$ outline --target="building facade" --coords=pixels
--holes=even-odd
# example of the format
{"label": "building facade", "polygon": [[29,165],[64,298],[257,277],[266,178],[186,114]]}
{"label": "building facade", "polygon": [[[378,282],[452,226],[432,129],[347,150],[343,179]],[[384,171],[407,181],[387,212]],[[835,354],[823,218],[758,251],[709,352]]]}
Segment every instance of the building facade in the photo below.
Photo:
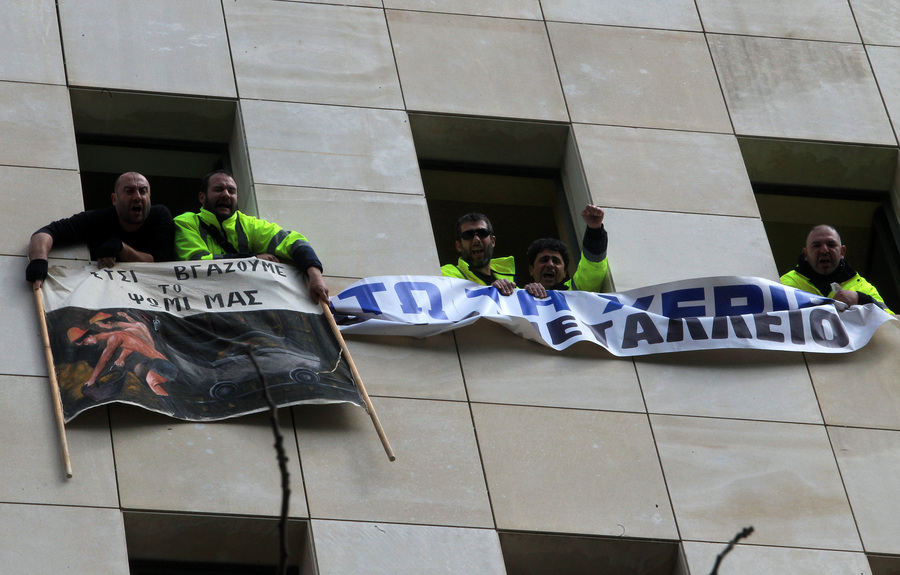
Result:
{"label": "building facade", "polygon": [[[236,174],[242,208],[307,235],[323,261],[333,295],[359,278],[377,275],[436,275],[453,232],[435,226],[446,207],[489,204],[499,213],[531,205],[570,237],[581,236],[579,209],[588,202],[605,208],[613,289],[618,291],[687,278],[728,275],[779,278],[779,249],[796,258],[808,227],[826,218],[868,247],[856,251],[873,273],[886,269],[900,192],[900,7],[895,0],[658,0],[632,3],[609,0],[189,0],[4,0],[0,24],[0,185],[4,199],[1,266],[11,301],[3,308],[0,365],[0,572],[14,574],[220,573],[236,564],[247,573],[276,562],[282,489],[266,415],[206,424],[181,422],[122,405],[91,410],[66,428],[75,477],[64,479],[32,292],[24,281],[26,244],[32,231],[89,203],[85,174],[135,170],[148,175],[156,203],[194,202],[166,193],[166,178],[196,180],[209,168],[224,164]],[[843,356],[712,350],[623,360],[586,344],[555,353],[482,321],[453,333],[429,338],[351,337],[348,342],[398,460],[389,463],[363,410],[348,406],[311,406],[282,411],[291,471],[290,561],[302,575],[403,574],[708,573],[728,541],[749,524],[756,530],[724,560],[719,573],[900,573],[900,326],[887,322],[866,348]],[[538,174],[552,182],[552,191],[525,195],[514,179]],[[87,260],[86,249],[54,250],[58,260]],[[493,176],[507,177],[503,192],[489,184]],[[476,178],[464,187],[447,174]]]}

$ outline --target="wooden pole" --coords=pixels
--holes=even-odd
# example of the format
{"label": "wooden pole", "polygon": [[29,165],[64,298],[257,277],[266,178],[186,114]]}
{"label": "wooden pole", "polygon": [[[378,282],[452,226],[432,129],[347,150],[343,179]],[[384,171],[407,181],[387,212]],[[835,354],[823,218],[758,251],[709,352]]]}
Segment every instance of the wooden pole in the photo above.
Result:
{"label": "wooden pole", "polygon": [[39,317],[39,321],[49,375],[52,398],[65,470],[66,478],[72,478],[73,474],[68,448],[60,393],[53,360],[41,291],[39,286],[34,291]]}
{"label": "wooden pole", "polygon": [[345,342],[336,323],[328,302],[318,301],[322,307],[334,334],[340,344],[343,354],[347,361],[364,401],[377,433],[382,443],[389,460],[393,462],[396,458],[394,454],[369,397],[366,391],[365,387]]}

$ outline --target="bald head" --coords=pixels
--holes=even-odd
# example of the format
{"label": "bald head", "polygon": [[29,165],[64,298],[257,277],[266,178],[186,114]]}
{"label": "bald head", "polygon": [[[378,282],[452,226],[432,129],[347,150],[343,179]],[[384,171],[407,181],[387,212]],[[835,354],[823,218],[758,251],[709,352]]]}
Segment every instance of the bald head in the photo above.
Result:
{"label": "bald head", "polygon": [[834,227],[822,224],[814,227],[809,233],[802,253],[814,271],[822,275],[828,275],[837,269],[846,252],[846,246],[842,245],[840,236]]}
{"label": "bald head", "polygon": [[826,224],[820,224],[813,227],[810,231],[806,239],[809,240],[809,237],[815,234],[822,233],[826,233],[830,232],[836,237],[839,244],[841,243],[839,232],[833,226]]}
{"label": "bald head", "polygon": [[113,206],[115,206],[121,226],[128,231],[134,231],[140,227],[149,215],[150,203],[150,186],[148,180],[142,174],[135,172],[129,172],[121,175],[117,178],[111,198]]}

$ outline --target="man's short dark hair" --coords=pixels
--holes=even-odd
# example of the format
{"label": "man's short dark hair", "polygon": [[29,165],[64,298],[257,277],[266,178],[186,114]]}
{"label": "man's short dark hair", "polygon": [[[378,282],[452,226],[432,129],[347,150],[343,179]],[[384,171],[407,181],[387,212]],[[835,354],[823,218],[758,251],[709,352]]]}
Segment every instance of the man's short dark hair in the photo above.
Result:
{"label": "man's short dark hair", "polygon": [[565,243],[557,239],[549,238],[543,238],[534,241],[527,249],[526,256],[530,266],[533,266],[538,255],[545,250],[551,250],[559,253],[564,263],[564,267],[568,269],[569,263],[569,254],[568,249]]}
{"label": "man's short dark hair", "polygon": [[209,173],[204,176],[201,182],[201,187],[200,192],[207,193],[209,184],[209,180],[215,175],[219,174],[223,174],[233,179],[233,175],[228,171],[224,169],[220,169]]}
{"label": "man's short dark hair", "polygon": [[465,215],[460,218],[459,219],[456,226],[456,238],[460,238],[462,224],[469,222],[473,222],[484,221],[487,227],[489,233],[492,237],[494,234],[491,222],[484,214],[474,212]]}

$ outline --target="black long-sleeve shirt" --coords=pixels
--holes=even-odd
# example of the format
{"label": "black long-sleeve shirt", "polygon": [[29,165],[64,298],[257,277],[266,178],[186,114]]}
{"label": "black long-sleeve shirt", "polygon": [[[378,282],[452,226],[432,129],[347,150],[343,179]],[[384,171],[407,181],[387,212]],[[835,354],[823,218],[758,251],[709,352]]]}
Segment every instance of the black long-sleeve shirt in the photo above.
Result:
{"label": "black long-sleeve shirt", "polygon": [[115,207],[102,208],[83,212],[53,222],[36,231],[49,234],[53,239],[54,246],[59,246],[83,243],[88,244],[91,260],[97,260],[97,249],[111,238],[117,238],[135,250],[150,254],[156,262],[173,260],[174,234],[173,220],[168,208],[162,205],[155,205],[150,208],[147,218],[136,231],[128,231],[122,228]]}

